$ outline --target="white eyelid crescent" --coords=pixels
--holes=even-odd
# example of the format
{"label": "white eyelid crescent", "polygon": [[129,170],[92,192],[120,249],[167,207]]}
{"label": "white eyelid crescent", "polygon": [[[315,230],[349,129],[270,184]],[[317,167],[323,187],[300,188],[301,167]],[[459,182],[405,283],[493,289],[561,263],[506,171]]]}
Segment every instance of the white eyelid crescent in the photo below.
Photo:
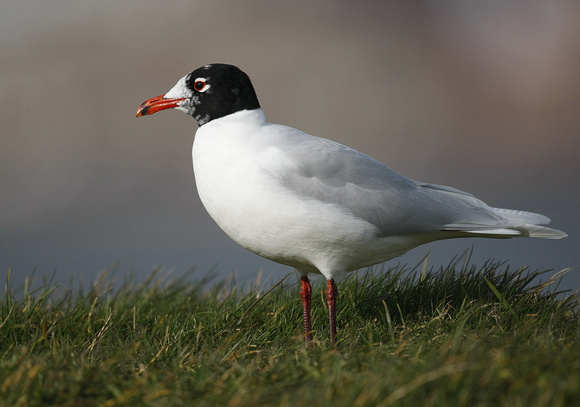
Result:
{"label": "white eyelid crescent", "polygon": [[205,92],[211,88],[211,84],[210,86],[207,82],[207,79],[202,77],[200,77],[195,79],[194,83],[198,82],[202,82],[206,85],[198,92]]}

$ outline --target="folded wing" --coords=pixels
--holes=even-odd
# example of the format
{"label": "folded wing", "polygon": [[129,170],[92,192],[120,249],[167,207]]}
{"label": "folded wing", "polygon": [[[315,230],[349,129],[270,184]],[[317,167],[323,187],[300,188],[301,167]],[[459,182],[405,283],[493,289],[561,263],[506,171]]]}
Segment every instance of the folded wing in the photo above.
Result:
{"label": "folded wing", "polygon": [[283,152],[273,174],[285,187],[307,199],[311,199],[338,206],[375,226],[378,234],[387,236],[443,232],[454,232],[468,236],[480,235],[484,237],[511,237],[520,236],[558,239],[567,236],[562,232],[539,225],[550,223],[550,219],[542,215],[523,211],[493,208],[468,193],[446,186],[416,182],[399,174],[373,158],[330,140],[313,137],[290,128],[286,129],[276,148]]}

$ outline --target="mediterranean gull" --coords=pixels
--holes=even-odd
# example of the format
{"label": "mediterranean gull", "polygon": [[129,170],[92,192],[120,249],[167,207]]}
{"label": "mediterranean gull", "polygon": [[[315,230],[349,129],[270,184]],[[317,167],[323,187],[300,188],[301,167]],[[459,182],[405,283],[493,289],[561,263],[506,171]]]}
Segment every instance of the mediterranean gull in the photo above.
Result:
{"label": "mediterranean gull", "polygon": [[167,94],[145,101],[137,112],[137,118],[173,107],[191,116],[199,123],[192,149],[194,173],[200,199],[215,222],[237,243],[260,256],[295,268],[300,275],[300,294],[303,305],[305,340],[309,343],[313,338],[310,313],[311,289],[308,273],[322,274],[328,282],[325,294],[328,303],[331,344],[336,341],[336,301],[338,292],[335,280],[348,272],[392,259],[419,245],[442,239],[469,237],[503,238],[528,237],[559,239],[567,236],[564,232],[542,226],[551,222],[546,216],[523,211],[493,208],[468,193],[450,187],[414,181],[401,175],[369,156],[330,140],[312,136],[290,127],[267,122],[249,77],[236,66],[210,63],[184,76]]}

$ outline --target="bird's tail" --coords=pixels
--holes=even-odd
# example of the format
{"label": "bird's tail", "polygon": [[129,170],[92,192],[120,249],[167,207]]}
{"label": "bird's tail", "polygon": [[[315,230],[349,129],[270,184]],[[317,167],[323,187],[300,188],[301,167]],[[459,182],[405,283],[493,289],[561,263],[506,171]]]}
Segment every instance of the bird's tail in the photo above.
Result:
{"label": "bird's tail", "polygon": [[467,230],[465,232],[487,236],[492,235],[509,237],[516,236],[550,239],[561,239],[568,236],[565,232],[543,226],[550,223],[550,218],[540,214],[530,212],[499,208],[492,208],[506,220],[506,226],[498,228]]}

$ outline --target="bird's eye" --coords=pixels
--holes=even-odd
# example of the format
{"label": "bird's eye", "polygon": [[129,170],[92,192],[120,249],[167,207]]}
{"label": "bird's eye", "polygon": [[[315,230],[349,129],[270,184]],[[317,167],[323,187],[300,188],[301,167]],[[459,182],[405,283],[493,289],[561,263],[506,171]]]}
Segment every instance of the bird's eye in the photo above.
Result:
{"label": "bird's eye", "polygon": [[194,82],[193,87],[194,89],[199,92],[206,92],[209,87],[209,86],[206,81],[201,79],[198,79]]}

